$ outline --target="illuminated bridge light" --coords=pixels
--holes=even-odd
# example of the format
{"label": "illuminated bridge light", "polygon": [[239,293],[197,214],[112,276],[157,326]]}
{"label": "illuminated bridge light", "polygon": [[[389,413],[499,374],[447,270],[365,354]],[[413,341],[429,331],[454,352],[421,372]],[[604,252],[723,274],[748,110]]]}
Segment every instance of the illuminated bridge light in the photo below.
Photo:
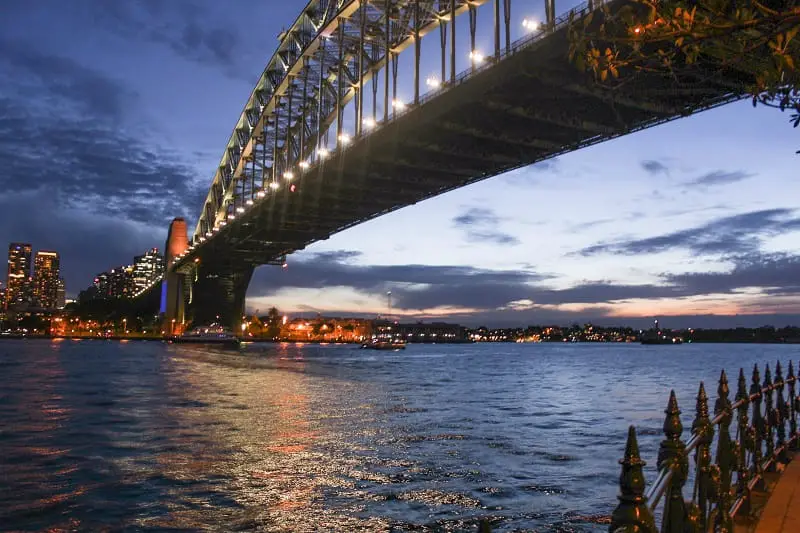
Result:
{"label": "illuminated bridge light", "polygon": [[251,198],[246,201],[247,206],[248,205],[253,205],[254,203],[252,198]]}
{"label": "illuminated bridge light", "polygon": [[280,185],[276,182],[272,182],[269,184],[270,188],[274,189],[278,189]]}
{"label": "illuminated bridge light", "polygon": [[264,198],[265,196],[265,192],[263,190],[259,190],[256,194],[257,197],[260,198]]}
{"label": "illuminated bridge light", "polygon": [[426,85],[432,88],[437,88],[441,86],[441,83],[439,79],[434,76],[429,76],[426,80]]}
{"label": "illuminated bridge light", "polygon": [[245,211],[245,209],[244,208],[240,206],[235,210],[239,213],[244,213]]}
{"label": "illuminated bridge light", "polygon": [[212,232],[211,231],[207,231],[206,234],[207,237],[211,237],[212,236]]}
{"label": "illuminated bridge light", "polygon": [[522,22],[522,27],[529,31],[534,31],[540,29],[540,23],[533,19],[525,18]]}
{"label": "illuminated bridge light", "polygon": [[405,109],[407,107],[405,103],[396,99],[395,98],[392,102],[392,107],[395,109],[400,111]]}
{"label": "illuminated bridge light", "polygon": [[[200,243],[205,242],[206,238],[203,236],[202,235],[199,239]],[[209,233],[206,234],[209,235]]]}
{"label": "illuminated bridge light", "polygon": [[349,135],[345,133],[341,133],[338,138],[342,146],[346,146],[350,143],[351,139]]}
{"label": "illuminated bridge light", "polygon": [[301,169],[305,170],[309,168],[310,166],[310,164],[306,161],[301,161],[298,165]]}
{"label": "illuminated bridge light", "polygon": [[327,148],[323,147],[318,149],[318,155],[320,159],[324,159],[329,155],[329,151]]}
{"label": "illuminated bridge light", "polygon": [[363,120],[363,127],[367,130],[371,130],[375,128],[377,124],[375,120],[370,117]]}
{"label": "illuminated bridge light", "polygon": [[470,52],[469,56],[473,63],[479,64],[483,62],[485,58],[479,51],[474,50]]}
{"label": "illuminated bridge light", "polygon": [[295,177],[294,176],[293,172],[289,171],[285,171],[287,172],[284,172],[283,177],[287,180],[291,180]]}
{"label": "illuminated bridge light", "polygon": [[221,221],[220,224],[220,226],[224,226],[223,227],[227,225],[227,222],[225,221]]}

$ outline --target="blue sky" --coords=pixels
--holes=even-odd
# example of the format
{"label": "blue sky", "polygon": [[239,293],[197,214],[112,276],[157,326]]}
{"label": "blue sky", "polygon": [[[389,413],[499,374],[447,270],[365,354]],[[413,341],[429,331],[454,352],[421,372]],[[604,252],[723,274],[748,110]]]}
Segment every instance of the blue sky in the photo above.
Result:
{"label": "blue sky", "polygon": [[[446,318],[468,323],[513,324],[553,321],[642,322],[656,314],[679,326],[799,322],[800,186],[797,179],[799,134],[788,125],[789,115],[743,103],[723,107],[589,148],[443,195],[346,231],[289,258],[289,269],[260,268],[250,288],[248,304],[253,311],[275,305],[288,312],[372,315],[385,311],[385,291],[393,290],[396,313],[419,319]],[[0,30],[0,176],[5,193],[0,198],[0,242],[23,241],[60,251],[69,294],[88,286],[95,273],[125,262],[151,246],[163,246],[168,221],[183,215],[193,227],[228,136],[256,80],[277,43],[277,34],[295,18],[305,2],[215,2],[198,0],[106,2],[91,0],[21,2],[4,1]],[[522,18],[542,18],[543,4],[514,0],[514,39],[523,35]],[[478,48],[490,50],[491,9],[480,8]],[[438,73],[435,49],[423,60],[423,72]],[[422,46],[438,46],[438,35],[432,34]],[[410,87],[401,84],[400,93],[410,98]],[[457,70],[468,67],[465,54]],[[575,3],[557,5],[559,13]]]}

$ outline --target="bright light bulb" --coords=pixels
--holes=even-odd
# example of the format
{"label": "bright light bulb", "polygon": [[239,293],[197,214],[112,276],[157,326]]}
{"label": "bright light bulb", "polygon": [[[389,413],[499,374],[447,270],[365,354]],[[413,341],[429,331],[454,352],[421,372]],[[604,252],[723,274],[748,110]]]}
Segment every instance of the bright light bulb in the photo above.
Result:
{"label": "bright light bulb", "polygon": [[479,63],[483,62],[484,58],[484,56],[479,52],[475,50],[474,50],[470,52],[469,56],[471,60],[475,63]]}
{"label": "bright light bulb", "polygon": [[540,27],[540,23],[532,19],[527,18],[523,20],[522,24],[524,28],[530,31],[534,31],[539,29]]}

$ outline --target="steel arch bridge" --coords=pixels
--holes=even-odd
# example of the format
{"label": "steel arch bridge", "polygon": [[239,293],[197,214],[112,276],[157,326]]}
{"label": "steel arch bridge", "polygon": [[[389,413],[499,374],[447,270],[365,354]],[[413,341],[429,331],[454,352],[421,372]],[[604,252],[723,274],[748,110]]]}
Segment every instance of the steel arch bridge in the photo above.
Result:
{"label": "steel arch bridge", "polygon": [[[545,0],[546,21],[521,40],[511,43],[512,0],[310,0],[289,29],[281,33],[279,45],[249,97],[223,153],[195,229],[187,244],[168,257],[167,318],[204,324],[218,319],[236,327],[242,315],[247,286],[256,265],[283,263],[287,255],[346,228],[447,191],[561,154],[741,98],[751,74],[730,70],[709,72],[698,65],[696,74],[680,81],[641,75],[621,91],[612,92],[596,86],[567,61],[567,20],[585,16],[600,4],[583,4],[557,19],[553,0]],[[421,76],[422,40],[438,34],[439,74],[424,81]],[[493,53],[485,57],[475,48],[480,7],[487,7],[494,47]],[[413,98],[407,103],[398,98],[398,78],[412,77]],[[457,73],[458,42],[469,47],[470,63],[466,71]],[[400,55],[410,53],[412,68],[399,69]],[[456,22],[459,15],[468,15],[467,35]],[[613,0],[612,9],[625,0]],[[423,84],[432,90],[422,95]]]}

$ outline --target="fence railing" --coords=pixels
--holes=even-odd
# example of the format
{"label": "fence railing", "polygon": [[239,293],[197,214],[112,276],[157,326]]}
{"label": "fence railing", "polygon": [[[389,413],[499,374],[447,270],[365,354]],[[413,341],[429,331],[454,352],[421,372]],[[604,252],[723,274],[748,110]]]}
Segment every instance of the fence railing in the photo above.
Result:
{"label": "fence railing", "polygon": [[[798,438],[797,417],[800,401],[796,391],[797,378],[791,361],[785,379],[779,361],[775,367],[774,380],[767,364],[762,382],[757,364],[753,369],[749,389],[743,368],[739,372],[736,396],[732,403],[726,373],[721,371],[712,419],[704,384],[700,383],[690,435],[687,441],[682,440],[683,426],[675,393],[671,392],[665,413],[664,432],[657,458],[658,474],[654,483],[646,490],[643,469],[645,463],[640,457],[635,428],[629,428],[625,452],[621,465],[619,502],[611,517],[610,532],[732,532],[734,518],[751,515],[752,492],[764,488],[764,473],[777,471],[779,464],[788,462],[790,450],[797,449]],[[687,482],[693,478],[691,496],[685,500],[684,493]]]}

